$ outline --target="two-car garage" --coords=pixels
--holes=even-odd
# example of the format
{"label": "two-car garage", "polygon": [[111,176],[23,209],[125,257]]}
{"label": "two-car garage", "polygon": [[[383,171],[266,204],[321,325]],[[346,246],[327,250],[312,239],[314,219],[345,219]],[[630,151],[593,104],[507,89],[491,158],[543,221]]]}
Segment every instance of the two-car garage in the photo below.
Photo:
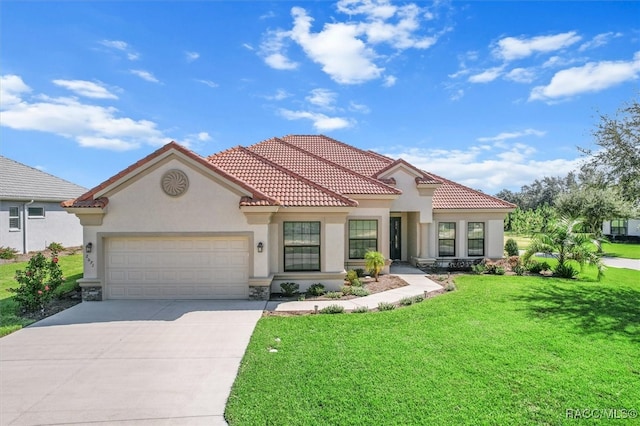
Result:
{"label": "two-car garage", "polygon": [[246,299],[248,295],[249,263],[249,239],[245,236],[117,236],[104,239],[105,257],[106,299]]}

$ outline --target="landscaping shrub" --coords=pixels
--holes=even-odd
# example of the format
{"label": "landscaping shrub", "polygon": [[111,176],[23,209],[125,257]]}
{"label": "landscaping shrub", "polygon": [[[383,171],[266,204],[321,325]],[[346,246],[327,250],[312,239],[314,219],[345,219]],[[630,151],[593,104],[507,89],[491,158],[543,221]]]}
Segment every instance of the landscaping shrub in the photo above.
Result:
{"label": "landscaping shrub", "polygon": [[519,255],[519,251],[517,243],[514,239],[510,238],[506,241],[504,248],[504,249],[508,256],[517,256]]}
{"label": "landscaping shrub", "polygon": [[392,303],[384,302],[379,302],[378,305],[378,310],[381,311],[388,311],[396,309],[396,305]]}
{"label": "landscaping shrub", "polygon": [[513,268],[513,272],[517,274],[518,276],[522,276],[526,272],[526,268],[522,265],[517,265]]}
{"label": "landscaping shrub", "polygon": [[299,284],[292,282],[285,282],[280,284],[280,286],[282,290],[282,294],[285,296],[289,297],[294,295],[298,292],[299,288]]}
{"label": "landscaping shrub", "polygon": [[480,263],[472,265],[471,269],[472,273],[479,275],[485,273],[486,269],[485,265],[483,263]]}
{"label": "landscaping shrub", "polygon": [[346,296],[351,295],[354,287],[350,285],[346,285],[341,288],[341,291],[344,296]]}
{"label": "landscaping shrub", "polygon": [[413,302],[415,303],[419,303],[423,301],[424,301],[424,297],[420,295],[417,295],[413,297]]}
{"label": "landscaping shrub", "polygon": [[505,273],[505,268],[500,266],[497,266],[495,269],[495,274],[498,275],[504,275]]}
{"label": "landscaping shrub", "polygon": [[449,283],[448,283],[444,286],[444,290],[448,292],[455,291],[457,288],[455,284],[451,282]]}
{"label": "landscaping shrub", "polygon": [[356,268],[355,271],[357,275],[358,278],[361,278],[365,276],[365,270],[362,268]]}
{"label": "landscaping shrub", "polygon": [[333,299],[338,299],[342,297],[344,293],[340,292],[328,292],[324,295],[327,297]]}
{"label": "landscaping shrub", "polygon": [[351,286],[362,286],[362,284],[358,277],[358,273],[354,270],[348,270],[346,278],[349,282]]}
{"label": "landscaping shrub", "polygon": [[538,274],[543,271],[547,271],[550,270],[550,265],[546,262],[539,262],[535,260],[528,260],[530,261],[526,264],[526,268],[530,273],[537,274]]}
{"label": "landscaping shrub", "polygon": [[352,313],[365,313],[369,312],[369,308],[366,306],[360,306],[353,310],[352,309]]}
{"label": "landscaping shrub", "polygon": [[380,273],[384,267],[385,263],[385,259],[382,253],[375,251],[369,251],[365,253],[365,265],[367,269],[374,277],[376,282],[378,281],[379,272]]}
{"label": "landscaping shrub", "polygon": [[15,258],[18,252],[16,249],[10,247],[0,246],[0,259],[7,259],[5,260],[13,259]]}
{"label": "landscaping shrub", "polygon": [[368,296],[370,293],[368,290],[363,287],[352,287],[352,289],[351,294],[355,296],[360,297]]}
{"label": "landscaping shrub", "polygon": [[411,297],[402,297],[404,298],[400,299],[399,304],[403,306],[408,306],[413,304],[414,303],[414,299]]}
{"label": "landscaping shrub", "polygon": [[60,285],[64,283],[64,278],[61,270],[58,264],[58,252],[53,250],[50,259],[46,258],[39,252],[30,259],[24,271],[20,270],[16,271],[15,279],[19,285],[17,288],[10,288],[9,291],[16,293],[15,300],[23,311],[27,311],[32,312],[38,310],[44,311],[45,307],[50,301],[54,292]]}
{"label": "landscaping shrub", "polygon": [[558,264],[553,271],[554,276],[570,279],[578,275],[579,271],[569,264],[565,263],[566,264]]}
{"label": "landscaping shrub", "polygon": [[320,310],[319,313],[324,314],[336,314],[343,313],[344,311],[344,307],[339,305],[330,305]]}
{"label": "landscaping shrub", "polygon": [[54,251],[58,253],[64,250],[64,246],[61,244],[56,242],[52,242],[46,247],[53,252]]}
{"label": "landscaping shrub", "polygon": [[323,284],[319,283],[315,283],[310,286],[308,290],[309,293],[314,296],[320,296],[324,294],[325,294],[325,288]]}

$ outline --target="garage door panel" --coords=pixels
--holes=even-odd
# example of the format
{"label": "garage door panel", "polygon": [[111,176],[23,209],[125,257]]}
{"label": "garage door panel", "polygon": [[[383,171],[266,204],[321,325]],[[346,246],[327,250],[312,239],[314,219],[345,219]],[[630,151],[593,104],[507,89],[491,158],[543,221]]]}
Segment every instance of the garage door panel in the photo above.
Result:
{"label": "garage door panel", "polygon": [[141,299],[146,298],[205,298],[209,299],[244,298],[248,297],[249,258],[248,247],[248,239],[244,237],[196,237],[192,238],[150,237],[120,237],[106,240],[106,257],[107,297],[112,299],[127,298]]}

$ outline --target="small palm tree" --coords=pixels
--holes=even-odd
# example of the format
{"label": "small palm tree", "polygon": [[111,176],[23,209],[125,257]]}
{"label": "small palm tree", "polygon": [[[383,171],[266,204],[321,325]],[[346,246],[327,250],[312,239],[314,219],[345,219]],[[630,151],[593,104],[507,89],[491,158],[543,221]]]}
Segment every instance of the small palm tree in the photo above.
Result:
{"label": "small palm tree", "polygon": [[523,257],[526,263],[533,254],[541,252],[551,256],[558,260],[558,264],[555,271],[562,276],[562,271],[570,271],[573,269],[566,263],[570,261],[575,261],[579,264],[581,268],[586,264],[594,264],[598,269],[598,280],[603,275],[604,265],[598,253],[594,249],[594,245],[598,247],[598,242],[592,238],[592,234],[576,231],[583,222],[579,219],[572,219],[564,217],[554,222],[549,224],[546,231],[534,235],[530,245]]}
{"label": "small palm tree", "polygon": [[374,251],[368,251],[365,255],[365,266],[369,272],[373,273],[376,283],[378,280],[378,276],[384,267],[385,263],[385,259],[381,252]]}

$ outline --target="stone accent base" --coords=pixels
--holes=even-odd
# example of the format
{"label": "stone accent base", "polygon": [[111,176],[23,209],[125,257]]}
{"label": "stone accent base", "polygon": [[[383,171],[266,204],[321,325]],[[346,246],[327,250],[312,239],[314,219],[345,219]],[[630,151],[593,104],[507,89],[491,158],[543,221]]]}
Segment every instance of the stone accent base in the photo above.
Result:
{"label": "stone accent base", "polygon": [[269,300],[270,296],[270,286],[249,286],[249,300]]}
{"label": "stone accent base", "polygon": [[102,301],[102,286],[84,286],[81,288],[82,292],[82,301]]}

